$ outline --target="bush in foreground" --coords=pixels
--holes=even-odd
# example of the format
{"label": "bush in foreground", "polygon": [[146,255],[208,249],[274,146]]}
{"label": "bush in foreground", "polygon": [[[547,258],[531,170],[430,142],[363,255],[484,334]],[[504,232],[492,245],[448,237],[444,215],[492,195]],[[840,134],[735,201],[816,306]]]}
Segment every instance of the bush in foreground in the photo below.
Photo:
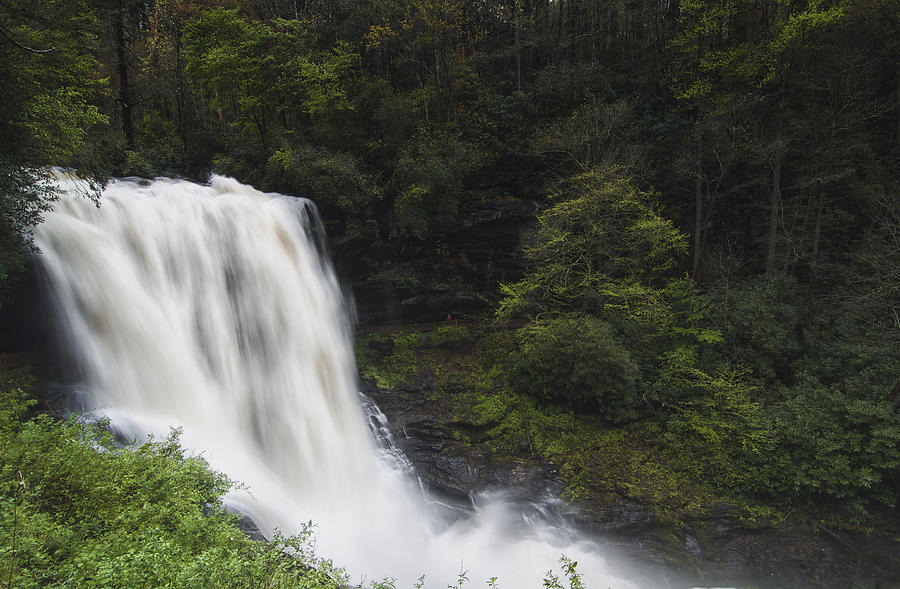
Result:
{"label": "bush in foreground", "polygon": [[45,414],[33,414],[33,401],[19,388],[5,388],[0,394],[0,550],[0,576],[5,586],[21,588],[54,587],[334,587],[343,580],[341,572],[312,555],[309,527],[294,537],[278,537],[267,543],[250,540],[239,530],[234,516],[223,511],[220,497],[232,484],[225,476],[210,469],[202,458],[186,455],[178,442],[178,432],[163,440],[126,448],[115,447],[110,434],[99,427],[57,420]]}

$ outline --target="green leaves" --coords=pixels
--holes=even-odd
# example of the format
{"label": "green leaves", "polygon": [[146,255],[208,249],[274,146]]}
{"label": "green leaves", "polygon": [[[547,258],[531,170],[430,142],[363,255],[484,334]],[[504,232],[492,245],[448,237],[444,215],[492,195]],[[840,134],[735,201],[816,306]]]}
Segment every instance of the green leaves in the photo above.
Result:
{"label": "green leaves", "polygon": [[458,198],[462,190],[463,179],[482,163],[481,154],[476,147],[455,134],[436,128],[423,127],[401,152],[397,164],[394,180],[400,192],[395,201],[393,210],[395,227],[400,235],[410,235],[422,239],[439,223],[453,217],[457,211]]}
{"label": "green leaves", "polygon": [[629,180],[618,175],[618,170],[595,169],[571,179],[569,185],[572,197],[556,204],[538,215],[538,229],[530,244],[525,247],[525,255],[531,266],[529,274],[517,284],[503,286],[505,296],[498,311],[498,317],[507,318],[519,314],[532,314],[549,310],[587,310],[597,313],[605,309],[627,317],[653,319],[660,313],[653,309],[661,302],[659,288],[674,276],[680,258],[687,250],[685,238],[669,220],[659,215],[654,194],[638,190]]}
{"label": "green leaves", "polygon": [[670,353],[653,388],[654,396],[668,412],[666,422],[668,449],[690,472],[735,498],[752,498],[768,493],[780,474],[775,467],[783,458],[776,445],[777,433],[757,397],[759,391],[748,382],[748,371],[721,367],[710,374],[697,367],[696,350],[682,346]]}
{"label": "green leaves", "polygon": [[0,45],[0,79],[4,87],[0,92],[0,133],[5,138],[0,153],[19,163],[32,166],[63,165],[80,147],[86,130],[93,125],[105,123],[106,119],[90,101],[96,98],[105,82],[99,74],[99,64],[92,53],[97,41],[94,31],[97,23],[95,15],[82,0],[71,2],[52,0],[24,3],[15,0],[0,7],[0,19],[7,38]]}
{"label": "green leaves", "polygon": [[0,389],[0,517],[0,572],[15,587],[168,587],[187,588],[228,587],[241,588],[253,586],[323,588],[349,582],[343,572],[313,554],[311,525],[292,538],[278,535],[266,544],[248,539],[235,524],[235,517],[221,509],[221,496],[232,484],[225,476],[210,469],[201,457],[187,455],[178,442],[179,431],[174,431],[167,439],[124,448],[114,446],[111,434],[100,426],[57,421],[44,414],[25,420],[32,404],[20,388],[11,388],[19,378],[15,378]]}
{"label": "green leaves", "polygon": [[213,107],[229,110],[236,106],[248,124],[263,126],[260,117],[272,117],[275,113],[294,111],[299,105],[300,111],[311,117],[331,116],[352,109],[347,87],[356,70],[358,57],[346,43],[338,43],[328,50],[320,51],[315,46],[313,33],[304,21],[277,20],[269,22],[253,21],[241,15],[239,10],[218,8],[202,12],[186,23],[184,39],[187,56],[187,70],[207,89]]}
{"label": "green leaves", "polygon": [[275,64],[275,57],[267,52],[275,37],[273,30],[262,24],[252,22],[239,15],[238,10],[217,9],[204,12],[187,23],[184,35],[184,42],[187,53],[187,71],[209,90],[212,104],[218,108],[227,108],[234,104],[238,105],[242,113],[251,115],[254,108],[266,106],[271,97],[272,86],[269,73]]}
{"label": "green leaves", "polygon": [[297,58],[285,68],[288,81],[292,78],[301,84],[303,88],[296,88],[296,94],[305,96],[303,103],[305,112],[312,116],[333,116],[354,109],[346,86],[356,68],[358,56],[347,43],[339,43],[329,51],[321,53],[314,59]]}
{"label": "green leaves", "polygon": [[519,332],[519,349],[510,358],[509,380],[513,389],[545,401],[553,401],[592,413],[599,413],[610,422],[621,422],[631,419],[639,385],[638,368],[627,350],[621,346],[607,324],[593,317],[581,315],[566,315],[556,319],[532,321]]}
{"label": "green leaves", "polygon": [[846,506],[859,513],[865,513],[866,498],[870,497],[889,505],[895,505],[896,497],[891,488],[891,476],[900,466],[900,417],[887,401],[851,397],[836,387],[825,386],[809,375],[803,375],[801,382],[787,392],[788,397],[773,409],[784,443],[791,453],[789,477],[795,494],[824,496],[846,502]]}
{"label": "green leaves", "polygon": [[745,0],[733,0],[726,2],[693,0],[680,3],[682,32],[671,43],[677,58],[670,73],[677,99],[694,100],[722,92],[727,85],[727,80],[744,82],[757,88],[768,85],[795,66],[794,62],[803,51],[821,42],[821,35],[840,22],[846,15],[846,3],[821,0],[797,3],[778,1],[762,12],[758,3]]}
{"label": "green leaves", "polygon": [[[49,166],[68,166],[86,151],[86,134],[94,127],[105,124],[107,120],[95,104],[107,82],[99,72],[100,65],[93,54],[97,41],[95,34],[96,16],[84,1],[38,0],[28,2],[12,1],[0,4],[0,113],[0,273],[0,300],[4,299],[24,268],[32,249],[31,231],[50,207],[57,195],[47,170]],[[81,162],[97,169],[97,161]]]}
{"label": "green leaves", "polygon": [[82,89],[71,87],[53,88],[32,97],[24,112],[21,120],[17,124],[28,134],[33,149],[40,150],[42,159],[48,162],[62,163],[74,155],[79,148],[87,131],[91,126],[106,123],[108,119],[94,104],[88,104]]}

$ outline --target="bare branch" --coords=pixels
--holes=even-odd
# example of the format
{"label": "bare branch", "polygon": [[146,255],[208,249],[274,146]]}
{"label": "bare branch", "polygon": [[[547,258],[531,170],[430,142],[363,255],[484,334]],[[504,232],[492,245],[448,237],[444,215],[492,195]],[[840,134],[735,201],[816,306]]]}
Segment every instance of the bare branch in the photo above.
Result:
{"label": "bare branch", "polygon": [[21,49],[32,53],[41,54],[52,53],[58,51],[53,47],[46,49],[37,49],[24,45],[16,40],[0,26],[0,35],[1,35],[17,47]]}

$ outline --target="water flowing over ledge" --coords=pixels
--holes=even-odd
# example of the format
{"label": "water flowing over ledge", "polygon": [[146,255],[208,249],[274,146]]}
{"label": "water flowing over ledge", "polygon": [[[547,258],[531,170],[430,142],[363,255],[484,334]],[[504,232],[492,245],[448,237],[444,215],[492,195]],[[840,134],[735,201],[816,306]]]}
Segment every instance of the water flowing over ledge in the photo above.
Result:
{"label": "water flowing over ledge", "polygon": [[[341,290],[319,243],[321,224],[310,201],[260,192],[227,178],[213,177],[209,186],[174,180],[118,180],[105,190],[100,208],[86,199],[64,198],[35,233],[65,341],[97,406],[121,432],[140,441],[148,434],[164,435],[171,426],[183,427],[183,445],[203,453],[213,466],[248,486],[227,499],[254,518],[268,535],[277,528],[290,533],[310,519],[318,524],[318,550],[360,578],[395,577],[398,587],[409,586],[424,572],[430,586],[447,586],[464,570],[476,588],[495,575],[506,588],[539,587],[544,573],[555,566],[562,552],[577,562],[588,587],[636,588],[608,565],[599,546],[567,530],[538,521],[527,521],[515,507],[497,499],[480,506],[473,516],[451,523],[435,520],[405,458],[386,448],[390,438],[381,417],[370,407],[366,416],[358,394],[349,325]],[[377,445],[367,419],[382,442]]]}

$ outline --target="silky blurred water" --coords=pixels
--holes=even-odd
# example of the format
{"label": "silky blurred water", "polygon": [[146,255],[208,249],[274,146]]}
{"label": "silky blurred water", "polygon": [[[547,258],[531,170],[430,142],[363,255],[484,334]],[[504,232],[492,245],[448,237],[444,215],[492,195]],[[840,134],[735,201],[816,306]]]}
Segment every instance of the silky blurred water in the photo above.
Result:
{"label": "silky blurred water", "polygon": [[317,553],[347,567],[355,581],[390,577],[406,588],[424,573],[428,587],[447,587],[465,570],[473,588],[496,576],[503,588],[541,587],[545,572],[556,567],[562,553],[575,560],[588,588],[634,588],[602,554],[604,548],[583,538],[571,529],[530,516],[499,498],[481,502],[472,515],[451,523],[436,521],[408,460],[391,445],[388,425],[372,406],[365,417],[357,387],[350,331],[341,290],[327,260],[321,256],[321,224],[308,200],[262,193],[228,178],[213,177],[208,186],[175,180],[117,180],[106,189],[99,206],[73,194],[61,200],[35,233],[64,340],[97,407],[125,435],[141,441],[149,434],[165,436],[171,427],[183,427],[182,444],[204,455],[212,465],[247,487],[229,495],[228,502],[251,515],[267,535],[277,528],[289,533],[311,520],[317,524]]}

